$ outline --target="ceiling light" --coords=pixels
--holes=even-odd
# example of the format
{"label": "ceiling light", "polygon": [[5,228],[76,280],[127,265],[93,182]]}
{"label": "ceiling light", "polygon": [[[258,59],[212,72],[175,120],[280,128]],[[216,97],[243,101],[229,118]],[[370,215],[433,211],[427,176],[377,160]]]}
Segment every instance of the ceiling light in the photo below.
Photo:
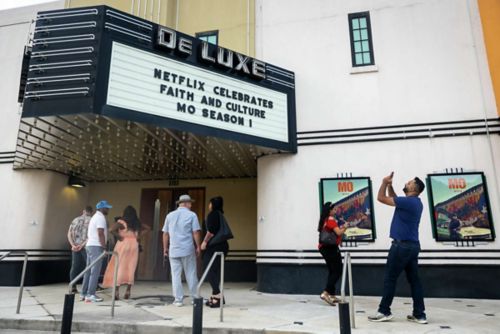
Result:
{"label": "ceiling light", "polygon": [[81,178],[78,177],[74,175],[70,175],[68,181],[68,185],[72,187],[79,188],[85,187],[86,185]]}

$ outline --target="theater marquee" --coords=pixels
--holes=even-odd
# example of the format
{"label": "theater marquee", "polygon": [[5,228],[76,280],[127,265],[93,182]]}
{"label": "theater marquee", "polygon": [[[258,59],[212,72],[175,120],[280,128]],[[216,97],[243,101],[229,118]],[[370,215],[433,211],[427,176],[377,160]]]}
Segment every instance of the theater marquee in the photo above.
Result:
{"label": "theater marquee", "polygon": [[128,121],[142,123],[201,136],[214,137],[281,151],[296,152],[295,82],[294,73],[226,48],[210,44],[188,35],[105,6],[43,12],[38,14],[31,59],[24,66],[27,83],[24,96],[23,117],[52,116],[75,114],[97,114]]}
{"label": "theater marquee", "polygon": [[107,99],[108,105],[205,126],[277,141],[284,143],[288,142],[288,106],[286,94],[197,67],[119,43],[113,42]]}

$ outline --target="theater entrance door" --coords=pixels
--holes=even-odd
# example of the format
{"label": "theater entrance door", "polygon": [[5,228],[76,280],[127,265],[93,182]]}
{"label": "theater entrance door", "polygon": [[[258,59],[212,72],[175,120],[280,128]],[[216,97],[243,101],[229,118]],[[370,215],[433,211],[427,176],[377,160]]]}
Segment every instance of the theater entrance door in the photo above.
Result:
{"label": "theater entrance door", "polygon": [[[142,252],[140,252],[137,273],[137,279],[142,280],[149,280],[170,281],[170,267],[167,259],[163,258],[163,249],[162,240],[163,234],[162,230],[166,216],[170,212],[177,208],[176,201],[181,194],[189,194],[195,201],[192,206],[192,211],[196,213],[201,225],[205,212],[205,188],[159,188],[154,189],[143,189],[141,196],[140,218],[141,222],[146,228],[141,234],[140,243],[142,248]],[[200,273],[200,262],[198,270]]]}

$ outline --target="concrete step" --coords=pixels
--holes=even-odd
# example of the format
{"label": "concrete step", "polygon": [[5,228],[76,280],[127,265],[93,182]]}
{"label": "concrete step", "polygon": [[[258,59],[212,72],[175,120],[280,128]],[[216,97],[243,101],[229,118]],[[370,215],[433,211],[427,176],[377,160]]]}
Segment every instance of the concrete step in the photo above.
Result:
{"label": "concrete step", "polygon": [[[72,333],[77,334],[172,334],[176,333],[192,334],[192,327],[182,326],[183,325],[172,326],[132,323],[116,323],[108,322],[104,323],[81,321],[74,321],[72,327]],[[56,320],[37,320],[15,319],[0,319],[0,334],[59,334],[60,330],[61,322]],[[203,327],[203,334],[279,334],[290,333],[290,330],[268,329],[259,329],[237,328],[230,327],[224,328],[207,328]],[[300,331],[294,330],[293,334],[311,334],[314,332],[306,331]]]}
{"label": "concrete step", "polygon": [[[11,329],[0,329],[0,333],[3,334],[58,334],[61,332],[51,331],[29,330]],[[71,332],[74,334],[101,334],[101,333],[80,332],[79,332]],[[103,331],[102,334],[105,334]]]}

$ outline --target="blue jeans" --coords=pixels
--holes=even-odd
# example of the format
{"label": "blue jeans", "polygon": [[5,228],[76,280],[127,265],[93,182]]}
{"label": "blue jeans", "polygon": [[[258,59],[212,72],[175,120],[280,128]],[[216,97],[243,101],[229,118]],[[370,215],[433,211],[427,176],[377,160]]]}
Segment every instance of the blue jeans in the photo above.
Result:
{"label": "blue jeans", "polygon": [[[96,295],[95,294],[101,270],[102,262],[102,257],[92,268],[91,270],[87,271],[84,275],[83,284],[81,294],[84,296]],[[104,248],[97,246],[86,246],[87,260],[87,266],[91,264],[96,258],[104,252]]]}
{"label": "blue jeans", "polygon": [[425,317],[425,309],[423,297],[423,289],[418,274],[418,256],[420,249],[420,244],[417,242],[401,242],[393,241],[388,255],[385,272],[383,296],[378,311],[386,315],[391,313],[390,307],[394,297],[397,279],[404,269],[407,279],[411,287],[411,291],[413,302],[413,315],[418,318]]}
{"label": "blue jeans", "polygon": [[72,280],[85,269],[86,265],[86,253],[85,249],[81,249],[80,251],[76,252],[72,252],[72,261],[70,273],[70,281],[74,281]]}

